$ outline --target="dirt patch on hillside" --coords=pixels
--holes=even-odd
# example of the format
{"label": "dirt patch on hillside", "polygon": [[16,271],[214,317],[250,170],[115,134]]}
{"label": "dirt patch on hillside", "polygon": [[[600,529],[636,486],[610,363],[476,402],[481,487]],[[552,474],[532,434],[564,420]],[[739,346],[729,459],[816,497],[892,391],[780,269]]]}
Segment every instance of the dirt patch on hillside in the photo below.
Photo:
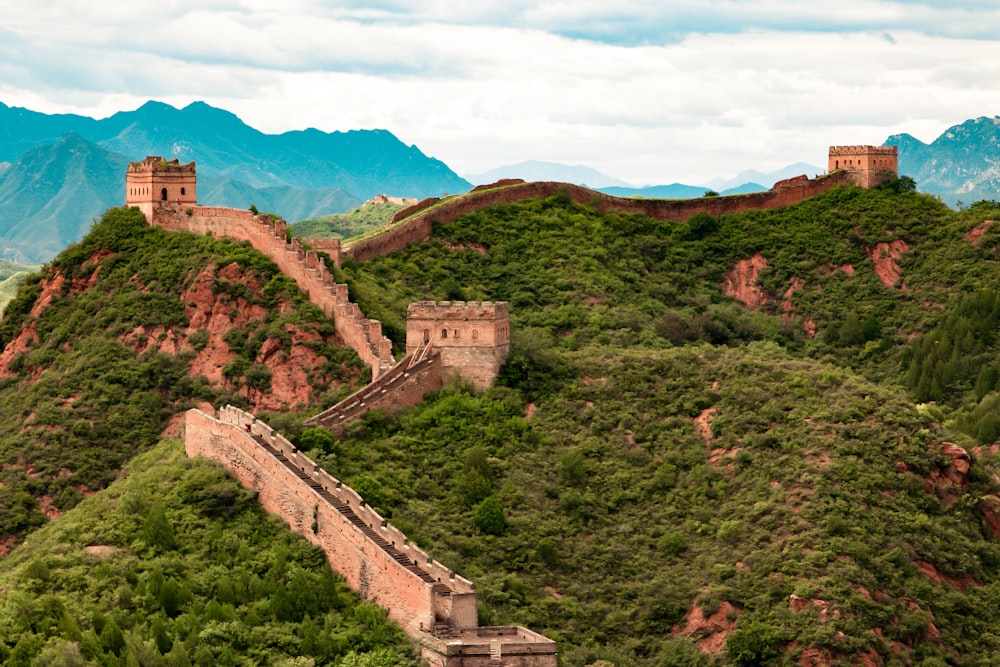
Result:
{"label": "dirt patch on hillside", "polygon": [[980,239],[994,221],[990,220],[984,220],[980,225],[965,234],[965,238],[970,241],[974,245],[978,245]]}
{"label": "dirt patch on hillside", "polygon": [[722,601],[716,611],[707,616],[700,605],[694,604],[687,616],[683,628],[678,624],[673,627],[672,632],[695,638],[695,643],[701,652],[711,654],[720,654],[725,648],[727,636],[735,629],[739,610],[727,601]]}
{"label": "dirt patch on hillside", "polygon": [[767,296],[758,284],[758,277],[761,270],[767,267],[767,260],[758,252],[750,258],[739,261],[725,274],[724,293],[738,300],[750,308],[761,309],[767,302]]}
{"label": "dirt patch on hillside", "polygon": [[902,275],[898,262],[899,257],[911,248],[905,241],[897,239],[891,242],[878,243],[867,252],[872,259],[875,273],[881,282],[889,287],[897,287],[902,290],[907,290],[906,285],[901,282]]}

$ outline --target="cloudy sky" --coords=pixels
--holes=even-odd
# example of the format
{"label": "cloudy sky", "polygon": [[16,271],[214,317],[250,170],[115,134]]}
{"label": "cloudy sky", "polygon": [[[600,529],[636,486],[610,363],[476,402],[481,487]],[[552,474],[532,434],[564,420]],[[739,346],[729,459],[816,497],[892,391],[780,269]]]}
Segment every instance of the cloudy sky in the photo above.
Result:
{"label": "cloudy sky", "polygon": [[372,1],[268,0],[0,0],[0,102],[44,112],[73,112],[101,118],[155,99],[180,107],[198,99],[231,111],[268,134],[315,126],[324,131],[384,128],[465,176],[529,159],[586,165],[634,184],[703,183],[751,168],[768,171],[801,161],[824,167],[829,144],[881,143],[891,134],[907,132],[926,142],[968,118],[1000,114],[1000,10],[995,0],[839,0],[835,2],[792,0],[379,0]]}

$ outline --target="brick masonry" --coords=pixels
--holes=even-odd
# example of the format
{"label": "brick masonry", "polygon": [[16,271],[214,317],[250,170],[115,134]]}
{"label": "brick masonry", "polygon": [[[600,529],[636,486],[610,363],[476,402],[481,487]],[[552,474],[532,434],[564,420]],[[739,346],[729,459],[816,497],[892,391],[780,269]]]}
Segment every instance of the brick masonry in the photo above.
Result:
{"label": "brick masonry", "polygon": [[439,667],[466,667],[473,665],[516,667],[557,667],[556,647],[553,641],[522,627],[478,628],[475,585],[432,559],[366,504],[357,493],[321,469],[277,432],[243,411],[227,405],[216,419],[194,408],[186,414],[185,445],[188,456],[200,456],[223,464],[245,487],[255,490],[264,509],[288,522],[288,526],[322,548],[333,567],[361,597],[374,601],[388,610],[389,616],[417,641],[429,663]]}
{"label": "brick masonry", "polygon": [[338,284],[315,250],[305,248],[297,237],[287,242],[285,220],[274,221],[266,215],[257,215],[247,210],[222,207],[179,206],[169,203],[156,203],[149,220],[151,224],[173,231],[185,231],[246,241],[273,260],[284,274],[294,279],[300,289],[333,320],[336,331],[342,340],[356,351],[363,362],[372,367],[372,377],[376,378],[395,363],[391,342],[382,332],[381,321],[367,318],[357,305],[349,300],[347,285]]}
{"label": "brick masonry", "polygon": [[699,213],[719,215],[757,210],[784,208],[838,186],[854,182],[848,172],[840,171],[812,179],[803,176],[778,182],[769,191],[740,195],[678,200],[637,199],[616,197],[583,187],[559,182],[525,182],[503,181],[493,186],[482,186],[466,194],[443,200],[426,200],[395,215],[393,227],[378,235],[344,243],[343,254],[359,262],[398,251],[410,244],[427,239],[436,225],[450,222],[465,214],[487,207],[529,199],[563,195],[577,203],[593,206],[601,212],[637,213],[661,220],[684,221]]}

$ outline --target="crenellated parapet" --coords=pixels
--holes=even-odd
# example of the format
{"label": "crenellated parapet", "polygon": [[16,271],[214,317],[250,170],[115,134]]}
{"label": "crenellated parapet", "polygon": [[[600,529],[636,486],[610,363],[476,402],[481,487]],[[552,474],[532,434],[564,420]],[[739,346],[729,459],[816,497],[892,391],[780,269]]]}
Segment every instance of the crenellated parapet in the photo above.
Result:
{"label": "crenellated parapet", "polygon": [[409,355],[427,344],[441,356],[442,372],[445,380],[455,375],[481,389],[489,387],[510,354],[510,321],[509,304],[505,302],[422,301],[409,304],[407,315],[406,349]]}
{"label": "crenellated parapet", "polygon": [[147,220],[151,220],[154,208],[162,202],[172,202],[180,206],[193,206],[197,203],[196,180],[196,163],[180,164],[177,158],[168,161],[159,156],[147,156],[144,160],[130,163],[126,173],[126,206],[134,206],[140,208],[146,216]]}
{"label": "crenellated parapet", "polygon": [[279,433],[250,414],[228,405],[214,418],[195,408],[185,414],[185,450],[190,457],[200,456],[224,465],[242,485],[257,492],[259,502],[267,511],[280,517],[294,530],[323,549],[331,565],[361,597],[375,601],[420,645],[424,657],[434,667],[557,667],[556,645],[548,638],[519,626],[478,628],[477,596],[474,584],[433,559],[369,506],[355,491],[319,467]]}

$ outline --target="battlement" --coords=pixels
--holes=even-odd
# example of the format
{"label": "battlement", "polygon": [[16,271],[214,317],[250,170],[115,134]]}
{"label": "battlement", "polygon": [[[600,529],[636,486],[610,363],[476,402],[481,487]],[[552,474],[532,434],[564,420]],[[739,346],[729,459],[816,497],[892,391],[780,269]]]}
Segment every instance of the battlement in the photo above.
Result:
{"label": "battlement", "polygon": [[844,146],[831,146],[829,149],[829,154],[839,156],[865,154],[893,156],[898,155],[898,146],[880,146],[858,145],[846,145]]}
{"label": "battlement", "polygon": [[509,318],[509,306],[508,302],[450,301],[423,301],[411,303],[408,307],[407,319],[418,319],[422,318],[468,320],[491,320],[501,318]]}
{"label": "battlement", "polygon": [[456,375],[482,389],[490,386],[510,352],[510,327],[509,304],[505,302],[422,301],[410,304],[407,314],[406,350],[408,355],[413,354],[428,345],[441,356],[442,376],[445,380]]}
{"label": "battlement", "polygon": [[181,164],[177,158],[168,161],[159,156],[147,156],[143,161],[129,163],[126,174],[126,206],[135,206],[142,210],[148,221],[152,222],[154,206],[166,202],[173,202],[182,206],[195,206],[197,201],[196,186],[196,163]]}
{"label": "battlement", "polygon": [[420,644],[423,657],[435,667],[557,667],[557,650],[554,641],[520,626],[478,628],[476,588],[473,583],[430,557],[368,505],[359,494],[315,464],[277,431],[248,413],[228,405],[214,418],[194,408],[185,414],[185,450],[189,457],[201,456],[224,465],[242,485],[257,492],[257,498],[265,510],[284,519],[289,527],[323,549],[330,563],[354,591],[386,608],[390,617]]}

